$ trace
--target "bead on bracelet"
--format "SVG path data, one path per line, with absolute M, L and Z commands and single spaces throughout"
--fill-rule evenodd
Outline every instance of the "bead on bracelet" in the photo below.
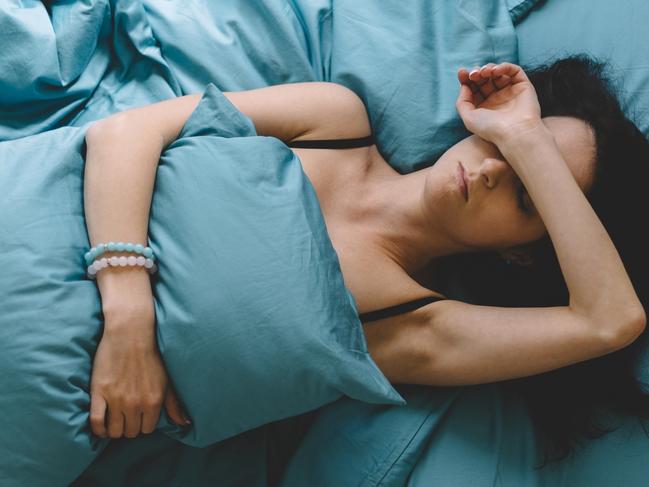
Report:
M 129 242 L 115 242 L 111 241 L 107 243 L 100 243 L 93 247 L 87 252 L 84 255 L 85 261 L 87 265 L 94 261 L 99 256 L 108 251 L 121 251 L 134 252 L 141 255 L 145 258 L 155 260 L 155 256 L 151 247 Z
M 134 256 L 113 256 L 109 258 L 102 258 L 94 261 L 87 269 L 87 274 L 89 278 L 94 279 L 98 271 L 109 266 L 117 267 L 136 266 L 142 266 L 146 268 L 151 275 L 157 271 L 157 265 L 152 259 L 141 256 L 136 257 Z

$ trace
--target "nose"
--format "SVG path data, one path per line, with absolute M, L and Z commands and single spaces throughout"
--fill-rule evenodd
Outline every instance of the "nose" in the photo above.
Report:
M 492 189 L 498 185 L 502 178 L 507 176 L 511 169 L 508 163 L 498 158 L 485 158 L 480 167 L 480 177 L 488 188 Z

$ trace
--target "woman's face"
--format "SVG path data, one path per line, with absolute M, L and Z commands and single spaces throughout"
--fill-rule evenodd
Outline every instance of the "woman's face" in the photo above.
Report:
M 473 135 L 454 145 L 442 155 L 430 172 L 426 183 L 427 201 L 436 221 L 443 225 L 449 237 L 468 251 L 503 250 L 535 241 L 547 233 L 544 224 L 525 188 L 515 172 L 494 144 Z M 595 139 L 588 125 L 579 119 L 568 117 L 547 117 L 542 120 L 551 131 L 565 160 L 582 191 L 587 191 L 590 187 L 594 169 Z M 458 171 L 461 164 L 468 189 L 468 200 L 460 189 Z

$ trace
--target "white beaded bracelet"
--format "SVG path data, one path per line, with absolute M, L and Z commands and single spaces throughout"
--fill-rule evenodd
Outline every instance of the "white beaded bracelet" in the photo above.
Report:
M 94 261 L 87 269 L 87 274 L 89 278 L 94 279 L 97 272 L 100 270 L 109 266 L 117 267 L 118 266 L 122 267 L 131 266 L 143 266 L 152 274 L 157 271 L 157 266 L 152 259 L 141 256 L 136 257 L 134 256 L 114 256 L 107 258 L 102 258 Z

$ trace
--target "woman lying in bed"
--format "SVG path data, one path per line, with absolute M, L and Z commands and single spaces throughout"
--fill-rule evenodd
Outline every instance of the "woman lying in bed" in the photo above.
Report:
M 372 130 L 364 104 L 354 92 L 336 83 L 316 82 L 287 84 L 224 94 L 242 112 L 251 118 L 259 135 L 278 137 L 295 150 L 317 194 L 332 242 L 339 257 L 345 283 L 357 302 L 371 356 L 391 382 L 449 386 L 485 383 L 534 375 L 608 354 L 628 346 L 642 334 L 646 324 L 645 311 L 614 244 L 587 199 L 605 183 L 598 171 L 607 172 L 612 160 L 605 144 L 614 132 L 623 145 L 647 144 L 642 136 L 624 116 L 610 94 L 604 101 L 583 98 L 585 93 L 598 93 L 596 89 L 580 90 L 574 72 L 603 91 L 603 85 L 581 60 L 566 60 L 537 75 L 539 94 L 525 72 L 513 63 L 489 64 L 470 72 L 460 68 L 457 110 L 472 135 L 449 148 L 433 166 L 402 176 L 384 160 L 370 137 Z M 152 290 L 148 274 L 142 267 L 106 268 L 96 274 L 105 318 L 104 333 L 93 362 L 90 421 L 95 435 L 131 438 L 154 430 L 163 403 L 174 421 L 182 424 L 184 417 L 157 348 Z M 200 92 L 126 111 L 95 123 L 88 131 L 84 197 L 87 226 L 92 246 L 119 236 L 123 242 L 147 242 L 148 217 L 156 171 L 161 152 L 174 140 L 201 98 Z M 570 295 L 566 306 L 512 308 L 474 305 L 451 299 L 421 284 L 424 270 L 446 255 L 492 250 L 520 265 L 529 265 L 531 244 L 550 238 Z M 554 107 L 557 116 L 542 117 L 539 97 L 549 106 L 563 96 L 564 106 Z M 320 141 L 351 138 L 343 142 Z M 103 257 L 122 254 L 108 251 Z

